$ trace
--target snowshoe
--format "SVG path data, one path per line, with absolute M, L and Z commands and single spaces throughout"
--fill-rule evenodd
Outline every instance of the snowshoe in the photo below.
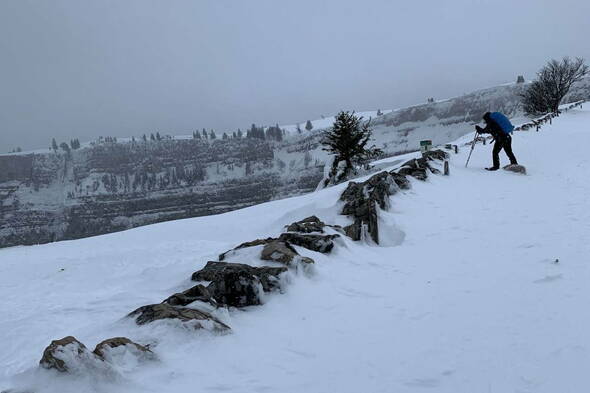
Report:
M 504 170 L 516 173 L 522 174 L 526 174 L 526 167 L 523 166 L 518 164 L 510 164 L 503 167 Z

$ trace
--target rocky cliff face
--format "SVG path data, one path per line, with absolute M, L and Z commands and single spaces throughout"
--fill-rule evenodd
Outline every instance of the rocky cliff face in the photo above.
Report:
M 327 157 L 320 147 L 321 128 L 308 133 L 290 135 L 282 143 L 249 138 L 221 140 L 177 139 L 144 142 L 94 143 L 71 152 L 53 151 L 0 155 L 0 247 L 25 244 L 33 244 L 98 235 L 162 221 L 220 213 L 283 197 L 312 191 L 322 178 L 324 165 Z M 417 149 L 419 139 L 432 139 L 434 144 L 445 143 L 473 131 L 473 124 L 480 121 L 482 114 L 489 110 L 499 110 L 511 116 L 520 115 L 518 95 L 524 84 L 512 84 L 483 90 L 455 98 L 401 109 L 372 119 L 376 144 L 389 154 Z M 572 93 L 572 100 L 590 97 L 590 83 L 586 81 Z
M 67 153 L 62 151 L 39 154 L 0 155 L 0 246 L 43 243 L 57 240 L 78 238 L 116 231 L 161 221 L 219 213 L 294 194 L 312 191 L 323 175 L 323 163 L 295 149 L 291 154 L 282 145 L 257 139 L 241 139 L 207 141 L 190 139 L 149 142 L 107 143 L 97 144 Z

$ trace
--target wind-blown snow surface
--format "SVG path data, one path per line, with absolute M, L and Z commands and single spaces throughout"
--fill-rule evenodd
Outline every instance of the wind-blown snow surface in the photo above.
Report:
M 409 392 L 429 390 L 439 392 L 586 392 L 590 362 L 589 264 L 590 247 L 589 174 L 590 110 L 572 110 L 537 132 L 521 132 L 514 135 L 514 152 L 527 169 L 527 177 L 501 171 L 490 173 L 481 169 L 491 163 L 490 146 L 477 145 L 468 168 L 464 168 L 468 147 L 452 157 L 450 177 L 432 176 L 424 183 L 413 181 L 413 190 L 392 196 L 392 210 L 382 214 L 382 231 L 403 242 L 398 246 L 384 247 L 343 241 L 330 256 L 299 250 L 317 261 L 313 277 L 292 275 L 286 293 L 269 295 L 265 305 L 223 315 L 234 331 L 222 336 L 158 323 L 141 327 L 120 318 L 140 305 L 159 302 L 175 291 L 188 288 L 190 274 L 227 249 L 242 241 L 278 234 L 283 225 L 315 213 L 327 222 L 343 222 L 344 217 L 336 216 L 338 196 L 345 184 L 309 195 L 271 202 L 221 215 L 169 222 L 87 239 L 0 250 L 0 388 L 31 387 L 37 392 L 265 392 Z M 74 379 L 35 369 L 43 349 L 51 340 L 68 335 L 74 335 L 91 348 L 104 338 L 123 335 L 142 344 L 160 340 L 154 349 L 161 361 L 133 369 L 127 366 L 118 380 L 108 382 L 98 376 Z

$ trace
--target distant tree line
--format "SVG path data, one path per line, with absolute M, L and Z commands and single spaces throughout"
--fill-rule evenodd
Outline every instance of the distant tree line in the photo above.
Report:
M 75 150 L 80 148 L 81 146 L 79 139 L 75 138 L 70 140 L 70 143 L 62 142 L 58 145 L 57 141 L 53 138 L 52 137 L 51 145 L 50 149 L 55 151 L 56 153 L 58 149 L 60 149 L 66 152 L 70 152 L 71 150 Z
M 254 123 L 245 133 L 240 129 L 231 133 L 223 132 L 221 139 L 223 140 L 247 138 L 275 141 L 282 141 L 286 135 L 286 131 L 277 124 L 273 126 L 267 127 L 257 126 Z M 66 142 L 59 144 L 53 137 L 50 149 L 56 151 L 60 149 L 67 151 L 79 149 L 81 146 L 80 142 L 77 138 L 70 140 L 69 146 Z M 192 132 L 192 139 L 216 140 L 218 137 L 215 131 L 212 129 L 208 131 L 204 128 L 200 131 L 197 130 Z M 141 141 L 145 142 L 152 141 L 173 140 L 172 136 L 168 135 L 163 136 L 158 132 L 147 134 L 141 135 Z M 117 137 L 107 136 L 99 136 L 98 143 L 117 143 Z M 307 131 L 313 130 L 313 125 L 309 119 L 304 126 Z M 301 134 L 300 126 L 298 123 L 297 130 Z M 130 141 L 136 142 L 135 136 Z M 12 150 L 15 152 L 20 150 Z

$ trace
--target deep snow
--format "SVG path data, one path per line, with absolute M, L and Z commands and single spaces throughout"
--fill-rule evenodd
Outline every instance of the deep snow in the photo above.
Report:
M 347 218 L 337 215 L 338 197 L 345 184 L 300 197 L 279 200 L 225 214 L 163 223 L 93 238 L 0 250 L 0 388 L 31 387 L 38 392 L 209 392 L 409 392 L 429 390 L 439 392 L 586 392 L 590 362 L 590 315 L 586 304 L 590 294 L 590 269 L 588 265 L 590 225 L 588 173 L 590 169 L 590 109 L 570 111 L 539 131 L 515 133 L 513 147 L 518 160 L 528 168 L 528 176 L 481 170 L 491 162 L 491 146 L 477 145 L 468 168 L 464 168 L 467 146 L 451 159 L 451 177 L 431 176 L 427 182 L 412 181 L 413 189 L 393 196 L 390 211 L 382 213 L 381 231 L 394 246 L 378 246 L 342 241 L 328 257 L 302 249 L 301 253 L 316 259 L 314 276 L 292 274 L 286 293 L 269 295 L 265 305 L 219 315 L 233 327 L 233 333 L 221 336 L 163 323 L 138 327 L 121 317 L 139 306 L 159 302 L 172 293 L 190 287 L 190 274 L 238 243 L 260 237 L 277 235 L 284 225 L 313 214 L 330 223 L 345 223 Z M 161 361 L 133 369 L 132 365 L 122 366 L 120 379 L 109 382 L 97 375 L 77 380 L 36 369 L 44 347 L 52 340 L 72 334 L 91 348 L 105 338 L 122 335 L 142 344 L 160 340 L 154 350 Z

